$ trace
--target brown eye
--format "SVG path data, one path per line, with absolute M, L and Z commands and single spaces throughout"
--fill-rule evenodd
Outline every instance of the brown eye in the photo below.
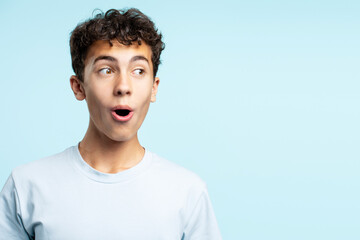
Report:
M 108 68 L 104 68 L 99 71 L 100 73 L 101 74 L 108 75 L 113 73 L 112 69 Z
M 135 69 L 134 72 L 136 75 L 143 75 L 144 74 L 144 70 L 142 69 Z

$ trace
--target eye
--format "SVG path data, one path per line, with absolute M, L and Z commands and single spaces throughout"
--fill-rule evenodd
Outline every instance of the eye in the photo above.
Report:
M 142 75 L 146 72 L 142 69 L 135 69 L 133 72 L 137 75 Z
M 105 75 L 109 75 L 113 73 L 113 70 L 110 68 L 104 68 L 100 69 L 99 73 Z

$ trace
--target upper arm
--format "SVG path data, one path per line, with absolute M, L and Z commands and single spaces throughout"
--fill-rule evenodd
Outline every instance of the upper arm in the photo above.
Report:
M 0 240 L 6 240 L 10 239 L 17 240 L 28 240 L 29 238 L 27 233 L 23 225 L 21 215 L 21 211 L 19 199 L 17 191 L 13 177 L 12 178 L 12 174 L 8 179 L 3 188 L 0 194 Z
M 210 240 L 222 240 L 221 236 L 216 219 L 212 206 L 208 193 L 207 189 L 205 188 L 200 196 L 196 202 L 193 209 L 190 214 L 188 221 L 185 228 L 185 233 L 184 240 L 197 240 L 195 239 L 201 240 L 205 239 Z

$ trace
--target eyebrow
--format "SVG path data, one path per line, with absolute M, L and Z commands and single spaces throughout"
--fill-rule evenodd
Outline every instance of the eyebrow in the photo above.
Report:
M 105 60 L 113 62 L 117 62 L 117 59 L 113 57 L 105 55 L 100 55 L 102 56 L 98 56 L 94 61 L 94 65 L 97 61 L 104 60 Z
M 94 61 L 95 64 L 96 62 L 101 60 L 105 60 L 113 62 L 118 62 L 117 59 L 111 56 L 105 55 L 100 55 L 102 56 L 98 56 Z M 130 59 L 130 62 L 141 61 L 147 61 L 145 62 L 149 63 L 149 61 L 146 57 L 139 55 L 135 56 Z
M 130 61 L 131 62 L 140 61 L 138 60 L 147 61 L 145 62 L 149 63 L 149 61 L 146 57 L 139 55 L 132 57 Z

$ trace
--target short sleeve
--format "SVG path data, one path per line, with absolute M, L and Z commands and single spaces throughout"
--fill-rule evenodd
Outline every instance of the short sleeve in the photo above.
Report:
M 210 200 L 207 189 L 205 189 L 198 200 L 192 212 L 189 220 L 185 228 L 184 237 L 183 235 L 183 240 L 220 240 L 222 239 L 211 203 Z
M 2 190 L 0 194 L 0 240 L 30 240 L 26 232 L 22 223 L 20 205 L 18 195 L 12 174 L 8 179 Z

